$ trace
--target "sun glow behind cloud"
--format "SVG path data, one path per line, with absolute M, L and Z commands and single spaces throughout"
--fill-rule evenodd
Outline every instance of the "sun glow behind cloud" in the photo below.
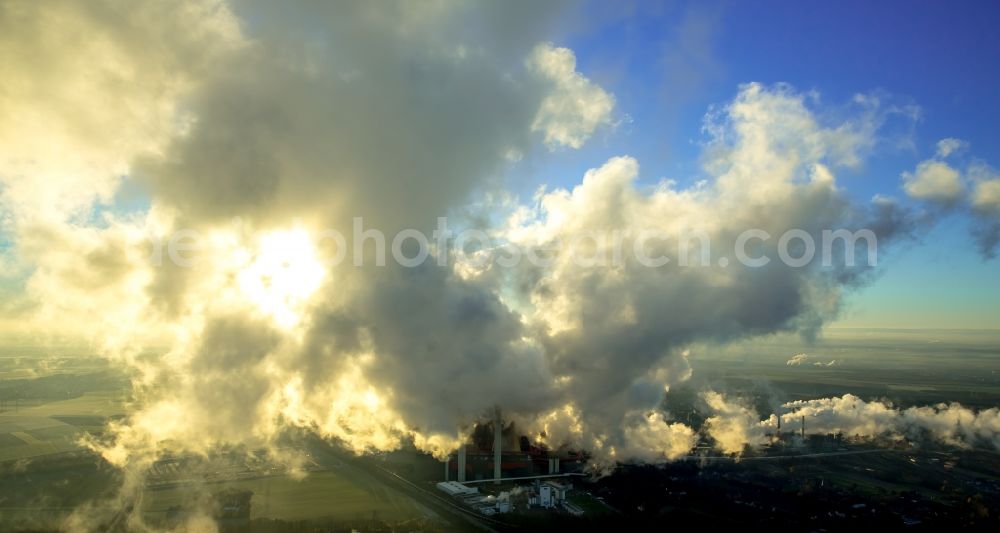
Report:
M 303 308 L 311 295 L 319 288 L 326 276 L 326 271 L 319 258 L 306 230 L 298 228 L 265 233 L 259 237 L 255 250 L 242 252 L 250 257 L 250 262 L 237 274 L 237 281 L 242 294 L 252 302 L 263 313 L 273 319 L 278 326 L 284 329 L 292 328 L 301 322 Z

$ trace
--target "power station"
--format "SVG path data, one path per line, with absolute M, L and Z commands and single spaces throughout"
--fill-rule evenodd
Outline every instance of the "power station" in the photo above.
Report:
M 517 434 L 513 423 L 504 426 L 501 409 L 496 406 L 491 422 L 476 425 L 468 440 L 460 446 L 456 453 L 444 461 L 444 481 L 455 480 L 460 483 L 493 480 L 494 485 L 508 479 L 576 472 L 580 471 L 585 461 L 585 455 L 572 451 L 553 451 L 541 446 L 533 445 L 528 438 Z

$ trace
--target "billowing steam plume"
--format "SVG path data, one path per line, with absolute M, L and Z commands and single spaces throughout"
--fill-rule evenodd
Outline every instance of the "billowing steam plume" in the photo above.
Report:
M 994 408 L 976 411 L 955 403 L 900 409 L 885 401 L 865 401 L 855 395 L 847 394 L 840 397 L 788 402 L 781 406 L 781 427 L 784 434 L 799 434 L 802 420 L 807 435 L 840 435 L 846 439 L 867 440 L 876 438 L 905 439 L 917 442 L 928 441 L 963 448 L 986 446 L 1000 450 L 1000 409 Z M 706 421 L 706 432 L 715 442 L 718 449 L 725 453 L 737 454 L 765 443 L 778 429 L 777 414 L 762 420 L 754 410 L 719 393 L 709 392 L 704 397 L 714 415 Z

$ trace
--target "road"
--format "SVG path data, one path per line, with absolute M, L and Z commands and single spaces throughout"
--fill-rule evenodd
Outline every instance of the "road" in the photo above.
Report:
M 898 450 L 886 448 L 879 448 L 877 449 L 855 450 L 811 453 L 801 454 L 794 454 L 763 456 L 720 456 L 690 455 L 681 457 L 677 460 L 704 461 L 733 461 L 738 462 L 760 460 L 776 460 L 806 458 L 812 458 L 855 455 L 882 453 L 899 453 L 904 450 Z

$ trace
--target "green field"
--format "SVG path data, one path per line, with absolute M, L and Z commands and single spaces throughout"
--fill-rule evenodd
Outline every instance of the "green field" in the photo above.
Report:
M 248 490 L 253 492 L 251 518 L 269 518 L 293 521 L 298 520 L 325 519 L 341 522 L 362 521 L 376 515 L 379 520 L 398 522 L 422 516 L 424 512 L 413 500 L 398 492 L 369 480 L 355 472 L 324 471 L 311 473 L 304 479 L 298 480 L 285 476 L 277 476 L 204 485 L 199 489 L 212 493 L 217 493 L 227 489 Z M 170 507 L 190 505 L 191 486 L 176 486 L 163 489 L 147 489 L 143 501 L 143 511 L 148 520 L 154 521 L 163 516 Z
M 50 454 L 65 453 L 81 449 L 78 442 L 84 432 L 96 433 L 101 431 L 110 417 L 119 416 L 124 413 L 124 403 L 121 391 L 90 391 L 72 399 L 49 401 L 35 401 L 36 405 L 8 410 L 0 414 L 0 462 L 26 459 Z

